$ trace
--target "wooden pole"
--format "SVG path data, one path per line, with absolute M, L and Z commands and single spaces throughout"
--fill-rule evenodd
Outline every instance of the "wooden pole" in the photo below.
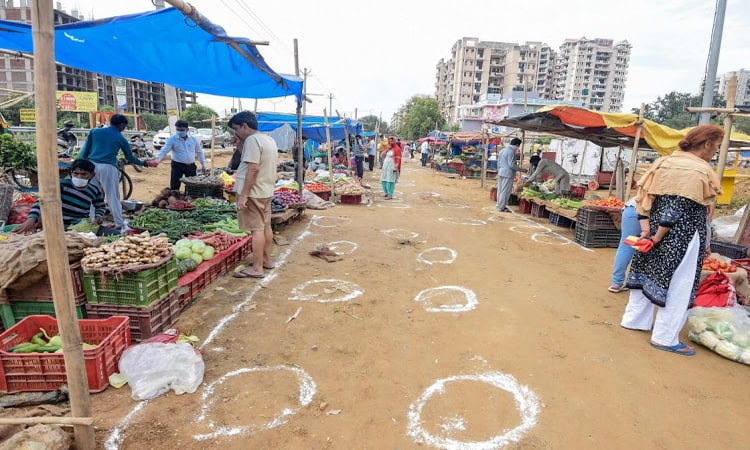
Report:
M 577 175 L 577 179 L 576 182 L 580 184 L 580 178 L 582 174 L 584 167 L 585 162 L 585 158 L 587 151 L 587 149 L 589 142 L 587 139 L 584 144 L 584 148 L 581 155 L 581 164 Z
M 335 202 L 335 186 L 333 174 L 334 174 L 332 163 L 331 145 L 330 130 L 330 125 L 328 119 L 327 111 L 324 107 L 323 111 L 324 119 L 324 123 L 326 131 L 327 147 L 327 165 L 329 173 L 329 180 L 331 188 L 331 195 Z
M 91 426 L 94 420 L 93 417 L 52 417 L 45 416 L 41 417 L 29 417 L 7 418 L 0 418 L 0 425 L 29 424 L 29 425 L 40 424 L 52 424 L 64 426 L 69 426 L 82 425 Z
M 630 161 L 628 177 L 627 176 L 626 194 L 625 198 L 631 198 L 632 182 L 635 175 L 636 169 L 636 160 L 639 144 L 639 142 L 643 126 L 643 121 L 645 109 L 645 104 L 641 103 L 639 114 L 638 123 L 637 121 L 638 126 L 636 132 L 633 146 L 633 150 Z
M 210 176 L 213 176 L 214 172 L 214 157 L 215 137 L 216 117 L 212 115 L 211 120 L 211 136 L 210 147 L 211 145 L 210 154 L 211 163 L 210 168 Z
M 722 179 L 724 172 L 726 162 L 732 127 L 732 115 L 728 114 L 724 120 L 724 135 L 719 152 L 719 158 L 717 168 L 717 175 L 720 181 L 724 181 Z M 729 81 L 727 89 L 727 109 L 734 109 L 734 105 L 737 85 L 737 78 L 735 74 Z
M 296 177 L 299 188 L 299 194 L 302 195 L 304 179 L 304 173 L 305 169 L 304 164 L 304 147 L 302 131 L 302 117 L 306 100 L 306 95 L 304 95 L 302 99 L 297 99 L 296 111 L 297 127 L 297 153 L 296 157 L 297 161 L 297 168 Z M 294 52 L 295 72 L 298 77 L 299 75 L 299 62 L 298 41 L 295 37 L 293 41 L 294 47 Z M 305 75 L 303 83 L 303 89 L 306 93 L 306 87 L 307 71 L 305 68 Z
M 613 177 L 617 176 L 617 170 L 619 165 L 622 164 L 621 158 L 623 149 L 624 148 L 620 145 L 618 148 L 616 163 L 613 169 Z M 610 179 L 609 187 L 608 192 L 608 197 L 612 195 L 612 179 Z M 619 177 L 615 179 L 616 183 L 622 183 L 622 181 Z M 603 148 L 602 155 L 605 153 Z M 623 201 L 623 199 L 619 199 Z
M 342 122 L 344 127 L 345 140 L 345 144 L 347 163 L 351 172 L 351 160 L 350 149 L 348 129 L 348 125 L 345 117 L 340 114 L 338 110 L 336 110 L 336 113 L 339 118 L 339 122 Z
M 76 417 L 92 417 L 87 375 L 76 311 L 66 243 L 63 228 L 59 174 L 56 150 L 56 128 L 55 93 L 57 86 L 56 66 L 54 52 L 54 25 L 52 0 L 39 0 L 31 3 L 33 44 L 34 52 L 34 86 L 36 99 L 35 106 L 37 130 L 37 157 L 40 188 L 40 207 L 44 226 L 45 248 L 49 275 L 55 310 L 62 342 L 72 415 Z M 82 449 L 95 449 L 94 428 L 89 425 L 77 424 L 74 428 L 76 447 Z
M 485 187 L 486 177 L 487 161 L 487 157 L 489 142 L 489 133 L 485 137 L 484 144 L 485 142 L 484 148 L 482 152 L 482 164 L 481 179 L 480 186 L 482 189 Z

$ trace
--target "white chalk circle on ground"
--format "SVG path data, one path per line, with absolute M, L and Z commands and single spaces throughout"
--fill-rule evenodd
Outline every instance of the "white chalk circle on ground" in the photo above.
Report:
M 319 216 L 317 215 L 312 218 L 311 223 L 316 226 L 323 228 L 331 228 L 350 223 L 352 222 L 352 219 L 346 216 Z M 338 224 L 334 223 L 326 223 L 329 222 L 339 222 Z
M 553 245 L 568 245 L 574 242 L 571 240 L 556 233 L 540 232 L 542 233 L 534 233 L 531 238 L 535 242 L 548 244 Z
M 339 254 L 350 254 L 358 249 L 358 244 L 350 241 L 333 241 L 325 244 L 329 249 Z
M 539 225 L 525 225 L 521 224 L 521 225 L 510 226 L 509 230 L 521 234 L 527 234 L 531 235 L 544 232 L 552 232 L 549 228 Z
M 442 222 L 457 225 L 464 225 L 475 226 L 486 225 L 486 222 L 482 220 L 469 218 L 462 218 L 444 217 L 437 219 Z
M 379 203 L 378 202 L 377 207 L 387 208 L 398 209 L 407 209 L 411 207 L 410 205 L 403 203 L 394 203 L 390 201 L 386 201 L 388 202 Z
M 418 192 L 413 192 L 412 195 L 423 197 L 432 197 L 434 198 L 439 197 L 442 195 L 440 193 L 432 191 L 422 191 Z
M 445 247 L 433 247 L 425 250 L 419 253 L 417 257 L 417 261 L 423 263 L 430 265 L 435 264 L 450 264 L 454 262 L 457 257 L 457 253 L 455 250 Z M 436 253 L 448 253 L 447 258 L 439 259 L 430 259 L 436 256 L 428 256 Z
M 454 203 L 439 203 L 438 206 L 442 208 L 443 208 L 464 209 L 469 207 L 470 206 L 462 204 Z
M 476 308 L 478 301 L 475 293 L 469 289 L 458 286 L 442 286 L 440 287 L 427 289 L 422 291 L 415 297 L 414 301 L 423 304 L 426 312 L 464 312 L 472 310 Z M 464 303 L 456 303 L 454 296 L 459 295 Z M 447 301 L 440 303 L 440 298 L 446 298 Z
M 496 214 L 508 215 L 508 213 L 499 211 L 496 208 L 496 206 L 487 206 L 482 208 L 482 211 L 491 213 Z
M 499 372 L 489 372 L 481 374 L 465 375 L 459 375 L 441 379 L 426 389 L 420 397 L 409 406 L 407 433 L 415 442 L 437 448 L 449 450 L 485 450 L 498 449 L 510 443 L 520 442 L 524 435 L 536 425 L 540 409 L 540 403 L 535 393 L 526 386 L 520 385 L 513 376 Z M 422 411 L 433 396 L 445 398 L 446 394 L 446 385 L 456 382 L 476 382 L 485 383 L 508 392 L 513 395 L 517 408 L 520 414 L 521 423 L 514 428 L 504 430 L 502 434 L 490 437 L 488 440 L 475 442 L 460 441 L 451 437 L 452 433 L 466 431 L 467 424 L 465 419 L 459 416 L 448 418 L 436 427 L 442 429 L 446 436 L 437 436 L 429 433 L 423 426 Z
M 388 229 L 384 230 L 380 230 L 383 234 L 389 237 L 396 238 L 401 240 L 406 239 L 415 239 L 420 235 L 417 233 L 412 231 L 401 229 Z
M 344 280 L 332 279 L 322 279 L 320 280 L 314 280 L 303 283 L 292 289 L 291 295 L 288 299 L 294 301 L 315 301 L 321 303 L 328 303 L 349 301 L 360 296 L 364 293 L 363 289 L 355 283 Z M 311 292 L 304 292 L 309 288 L 313 286 L 317 286 L 319 292 L 314 292 L 316 289 L 310 289 Z
M 207 386 L 202 395 L 202 403 L 200 415 L 196 421 L 200 422 L 205 420 L 209 407 L 223 396 L 214 394 L 215 389 L 220 385 L 231 378 L 236 376 L 250 373 L 284 371 L 288 371 L 297 376 L 300 390 L 298 399 L 299 407 L 293 408 L 284 408 L 274 417 L 262 424 L 258 425 L 230 426 L 216 425 L 213 421 L 209 421 L 209 427 L 215 431 L 205 434 L 193 435 L 194 439 L 199 441 L 212 440 L 220 437 L 245 435 L 260 431 L 272 429 L 287 423 L 289 417 L 296 414 L 300 407 L 305 407 L 309 405 L 315 395 L 317 388 L 316 384 L 310 375 L 300 368 L 288 366 L 277 366 L 273 367 L 263 367 L 243 368 L 228 373 Z

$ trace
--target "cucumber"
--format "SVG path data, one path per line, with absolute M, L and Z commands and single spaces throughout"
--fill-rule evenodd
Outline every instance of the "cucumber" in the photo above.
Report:
M 42 353 L 44 352 L 49 353 L 54 353 L 61 348 L 61 346 L 55 345 L 51 345 L 47 344 L 49 345 L 40 346 L 34 351 Z

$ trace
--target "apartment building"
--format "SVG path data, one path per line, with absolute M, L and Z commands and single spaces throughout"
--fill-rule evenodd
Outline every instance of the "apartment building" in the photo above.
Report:
M 630 53 L 630 44 L 624 41 L 615 45 L 611 40 L 593 39 L 567 40 L 557 52 L 547 44 L 540 42 L 511 43 L 483 41 L 473 37 L 463 37 L 452 46 L 450 59 L 439 61 L 436 67 L 436 94 L 441 110 L 449 123 L 456 123 L 467 106 L 476 105 L 489 99 L 496 104 L 503 99 L 511 100 L 519 97 L 519 93 L 534 93 L 538 102 L 546 100 L 581 105 L 588 108 L 609 112 L 621 110 Z
M 77 69 L 73 67 L 57 64 L 57 91 L 76 91 L 97 92 L 99 105 L 108 105 L 118 109 L 118 103 L 114 77 Z M 130 113 L 144 113 L 167 114 L 164 84 L 128 79 L 126 83 L 126 107 L 124 111 Z M 33 92 L 33 59 L 28 56 L 0 51 L 0 88 L 25 92 Z M 19 0 L 16 7 L 13 0 L 0 0 L 0 19 L 31 23 L 30 0 Z M 54 14 L 54 22 L 59 25 L 84 20 L 84 17 L 74 10 L 69 13 L 63 11 L 58 1 Z M 182 111 L 189 105 L 196 103 L 196 94 L 177 89 L 178 100 Z M 0 90 L 0 100 L 12 94 Z
M 727 93 L 729 81 L 733 76 L 737 76 L 737 84 L 735 98 L 735 105 L 750 105 L 750 70 L 744 69 L 745 68 L 735 71 L 727 72 L 718 76 L 715 85 L 715 91 L 727 100 Z

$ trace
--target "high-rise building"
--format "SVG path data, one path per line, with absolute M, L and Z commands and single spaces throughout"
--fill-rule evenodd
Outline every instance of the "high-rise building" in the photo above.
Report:
M 726 100 L 729 80 L 735 75 L 737 78 L 737 84 L 735 98 L 735 105 L 750 105 L 750 71 L 744 68 L 737 71 L 726 72 L 718 76 L 716 81 L 715 88 L 718 94 L 722 95 Z
M 117 101 L 116 77 L 94 73 L 68 66 L 57 64 L 57 91 L 76 91 L 97 92 L 98 104 L 111 106 L 118 110 L 121 102 Z M 137 80 L 128 79 L 125 83 L 125 113 L 145 113 L 166 114 L 167 110 L 164 84 Z M 34 92 L 33 67 L 33 59 L 8 52 L 0 52 L 0 88 L 26 92 Z M 19 6 L 13 7 L 13 0 L 0 0 L 0 19 L 31 23 L 31 13 L 28 0 L 19 0 Z M 61 10 L 61 5 L 58 1 L 54 14 L 54 24 L 64 24 L 84 20 L 75 9 L 69 14 Z M 188 105 L 196 103 L 196 93 L 177 89 L 180 109 L 184 110 Z M 0 100 L 10 95 L 9 91 L 0 91 Z
M 556 51 L 543 42 L 512 43 L 483 41 L 473 37 L 463 37 L 452 46 L 450 59 L 439 61 L 436 68 L 436 96 L 442 112 L 450 123 L 456 123 L 461 107 L 474 105 L 489 98 L 508 99 L 535 93 L 534 98 L 580 105 L 591 109 L 609 112 L 621 111 L 631 47 L 627 40 L 617 44 L 605 39 L 589 39 L 568 40 Z

